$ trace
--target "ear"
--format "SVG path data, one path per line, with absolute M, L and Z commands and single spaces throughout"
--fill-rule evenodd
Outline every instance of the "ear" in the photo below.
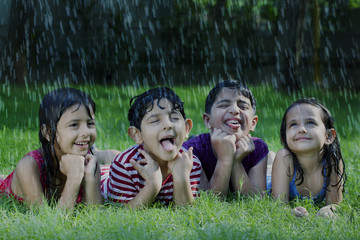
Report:
M 250 124 L 250 128 L 249 128 L 251 132 L 254 131 L 258 121 L 258 116 L 256 115 L 254 115 L 252 119 Z
M 141 131 L 137 128 L 133 126 L 130 126 L 128 129 L 128 134 L 130 138 L 132 138 L 135 143 L 139 145 L 143 143 L 142 134 L 141 136 Z
M 189 136 L 189 134 L 193 126 L 193 123 L 191 119 L 186 119 L 185 122 L 185 134 L 186 132 L 185 136 L 186 140 Z
M 41 129 L 42 136 L 43 136 L 49 143 L 51 138 L 50 135 L 51 137 L 51 132 L 46 125 L 47 124 L 42 124 Z
M 331 129 L 326 130 L 326 139 L 325 143 L 326 145 L 330 145 L 335 139 L 336 137 L 336 133 L 335 129 L 331 128 Z
M 203 120 L 206 127 L 210 130 L 212 129 L 212 127 L 209 122 L 210 122 L 210 114 L 206 113 L 204 113 L 203 116 Z

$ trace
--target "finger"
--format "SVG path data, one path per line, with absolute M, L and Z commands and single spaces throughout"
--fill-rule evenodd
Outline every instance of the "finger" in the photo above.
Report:
M 84 165 L 86 165 L 91 161 L 93 160 L 92 156 L 93 158 L 93 155 L 87 154 L 85 157 Z
M 140 170 L 141 167 L 135 160 L 131 159 L 130 162 L 133 167 L 140 173 L 141 169 Z
M 188 150 L 188 155 L 191 161 L 193 160 L 193 147 L 190 147 Z
M 152 159 L 150 155 L 145 151 L 142 149 L 137 150 L 146 158 L 144 159 Z
M 147 164 L 147 160 L 145 159 L 140 159 L 136 161 L 139 165 L 143 165 Z

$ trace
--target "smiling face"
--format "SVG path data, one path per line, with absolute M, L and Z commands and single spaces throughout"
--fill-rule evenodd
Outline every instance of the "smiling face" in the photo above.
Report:
M 326 129 L 321 117 L 321 111 L 319 108 L 309 104 L 299 104 L 290 109 L 286 115 L 286 141 L 290 150 L 296 154 L 311 153 L 318 153 L 323 147 L 325 143 L 329 144 L 333 141 L 333 137 L 334 133 L 331 134 L 327 133 Z
M 60 118 L 58 122 L 57 127 L 56 140 L 54 145 L 56 154 L 59 160 L 63 154 L 71 154 L 85 156 L 88 152 L 95 141 L 97 134 L 95 124 L 95 120 L 93 111 L 90 106 L 90 111 L 91 115 L 90 117 L 87 110 L 84 105 L 73 105 L 64 112 Z
M 238 90 L 234 89 L 227 88 L 223 88 L 217 97 L 211 109 L 211 114 L 204 113 L 203 118 L 205 124 L 208 129 L 212 132 L 215 128 L 222 130 L 228 134 L 236 136 L 236 140 L 238 140 L 242 137 L 248 134 L 255 129 L 257 123 L 258 117 L 254 113 L 250 100 L 244 96 L 240 94 Z
M 162 99 L 158 102 L 157 98 L 154 102 L 152 109 L 149 107 L 141 122 L 141 131 L 133 126 L 129 127 L 129 136 L 138 144 L 144 144 L 145 151 L 151 155 L 154 160 L 159 161 L 170 161 L 174 159 L 178 153 L 185 139 L 188 135 L 192 127 L 192 121 L 189 119 L 184 120 L 184 119 L 180 112 L 172 108 L 172 105 L 170 101 L 166 99 Z

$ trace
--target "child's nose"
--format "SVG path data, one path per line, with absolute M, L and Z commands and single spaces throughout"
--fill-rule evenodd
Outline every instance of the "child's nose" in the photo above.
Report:
M 165 118 L 163 122 L 163 129 L 169 129 L 170 128 L 171 129 L 173 125 L 173 124 L 169 118 Z
M 80 130 L 80 134 L 81 136 L 85 136 L 86 137 L 90 135 L 90 130 L 88 126 L 86 125 L 88 124 L 86 124 L 82 126 Z
M 301 133 L 306 133 L 307 132 L 306 127 L 302 124 L 301 124 L 298 129 L 298 132 Z
M 234 104 L 230 106 L 230 111 L 229 109 L 230 113 L 235 114 L 239 114 L 240 112 L 240 108 L 235 104 Z

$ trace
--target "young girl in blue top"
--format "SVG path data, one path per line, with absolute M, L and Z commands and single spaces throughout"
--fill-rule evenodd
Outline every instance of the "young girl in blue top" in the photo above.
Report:
M 286 111 L 283 117 L 280 130 L 281 140 L 284 148 L 277 152 L 273 165 L 272 172 L 272 195 L 274 199 L 280 199 L 286 203 L 297 197 L 302 198 L 311 198 L 315 204 L 321 202 L 325 199 L 325 207 L 321 208 L 317 215 L 324 216 L 334 216 L 333 210 L 336 208 L 336 204 L 342 201 L 342 194 L 346 180 L 345 165 L 341 154 L 339 142 L 334 127 L 334 121 L 329 111 L 321 104 L 313 98 L 309 99 L 305 99 L 296 100 Z M 309 215 L 307 211 L 304 207 L 297 207 L 291 210 L 294 215 L 300 217 Z

